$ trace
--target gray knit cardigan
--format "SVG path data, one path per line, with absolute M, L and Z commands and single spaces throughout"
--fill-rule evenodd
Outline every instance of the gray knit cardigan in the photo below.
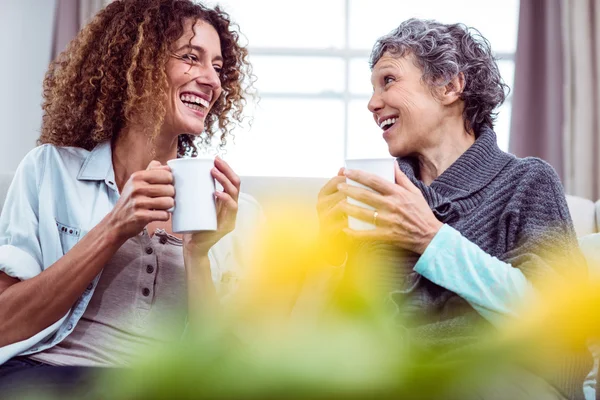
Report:
M 448 224 L 487 253 L 519 269 L 533 282 L 543 278 L 573 273 L 573 268 L 585 268 L 560 180 L 551 166 L 537 158 L 517 158 L 500 150 L 497 145 L 495 132 L 484 127 L 472 146 L 454 163 L 428 186 L 419 180 L 418 162 L 410 157 L 398 159 L 400 168 L 422 192 L 434 214 L 442 222 Z M 363 261 L 366 251 L 377 259 L 378 280 L 397 306 L 403 321 L 414 319 L 408 329 L 411 338 L 419 348 L 426 348 L 433 354 L 441 354 L 467 344 L 472 344 L 482 326 L 488 324 L 464 299 L 412 271 L 420 255 L 403 251 L 389 244 L 377 243 L 358 245 L 352 258 Z M 561 371 L 549 379 L 568 399 L 583 399 L 583 380 L 592 367 L 591 358 L 588 353 L 583 352 L 567 359 Z M 365 268 L 349 260 L 347 273 L 356 267 Z

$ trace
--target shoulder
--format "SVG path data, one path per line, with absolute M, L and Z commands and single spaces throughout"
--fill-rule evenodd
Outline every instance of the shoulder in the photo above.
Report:
M 521 180 L 539 181 L 540 184 L 556 184 L 561 185 L 560 179 L 554 168 L 544 160 L 534 157 L 529 157 L 525 158 L 515 158 L 509 165 L 510 170 L 512 176 Z
M 513 195 L 508 207 L 512 209 L 516 208 L 519 209 L 521 214 L 544 215 L 552 214 L 556 218 L 563 220 L 570 220 L 566 198 L 563 186 L 558 175 L 552 166 L 539 158 L 531 157 L 521 159 L 517 158 L 512 162 L 511 170 L 508 177 L 511 185 L 513 185 Z
M 50 169 L 54 172 L 73 172 L 75 175 L 80 169 L 88 156 L 90 152 L 81 148 L 56 146 L 49 144 L 45 144 L 35 148 L 28 152 L 21 162 L 17 170 L 22 175 L 28 176 L 37 175 L 38 179 L 44 178 L 46 170 Z
M 63 162 L 73 162 L 83 164 L 90 152 L 82 148 L 57 146 L 49 144 L 44 144 L 29 151 L 23 159 L 21 163 L 22 165 L 37 166 L 43 165 L 48 163 Z
M 50 145 L 43 145 L 47 147 L 45 150 L 47 153 L 47 162 L 53 164 L 59 164 L 66 168 L 79 170 L 87 159 L 90 153 L 89 151 L 81 148 L 73 147 L 66 147 Z
M 531 157 L 526 158 L 515 158 L 508 163 L 503 174 L 503 182 L 507 185 L 512 187 L 511 191 L 515 194 L 521 194 L 527 197 L 545 196 L 554 200 L 558 197 L 564 198 L 564 190 L 560 178 L 552 166 L 539 158 Z

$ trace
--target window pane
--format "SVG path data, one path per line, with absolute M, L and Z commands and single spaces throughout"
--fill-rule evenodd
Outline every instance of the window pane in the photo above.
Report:
M 235 131 L 235 143 L 228 145 L 228 152 L 224 157 L 240 175 L 289 176 L 328 177 L 336 175 L 343 162 L 343 114 L 343 101 L 335 100 L 269 99 L 264 97 L 254 111 L 254 120 L 251 128 Z
M 444 23 L 454 23 L 461 22 L 477 29 L 490 41 L 492 48 L 495 52 L 514 52 L 516 47 L 519 0 L 488 1 L 476 0 L 431 0 L 409 1 L 369 0 L 350 0 L 350 44 L 351 48 L 371 49 L 377 38 L 387 33 L 398 26 L 401 22 L 412 17 L 430 19 L 434 19 Z
M 344 92 L 344 61 L 339 58 L 315 57 L 286 57 L 264 56 L 250 56 L 250 61 L 253 66 L 253 70 L 257 80 L 254 85 L 260 92 L 288 92 L 305 93 Z
M 498 60 L 498 64 L 501 75 L 505 83 L 509 86 L 510 90 L 510 94 L 512 94 L 513 87 L 514 81 L 514 76 L 515 68 L 514 61 L 510 60 Z
M 347 154 L 347 158 L 365 158 L 388 157 L 390 156 L 387 145 L 382 136 L 383 131 L 378 127 L 374 121 L 371 113 L 367 108 L 367 104 L 368 100 L 353 100 L 349 103 L 348 122 L 348 131 Z
M 512 102 L 506 102 L 500 107 L 498 111 L 498 115 L 497 119 L 495 123 L 494 130 L 497 135 L 497 141 L 500 148 L 504 151 L 508 151 L 511 117 L 511 112 Z
M 344 44 L 344 0 L 306 0 L 300 1 L 256 0 L 211 0 L 206 3 L 212 5 L 219 4 L 230 14 L 233 21 L 239 24 L 241 31 L 247 38 L 251 47 L 318 48 L 342 48 Z
M 354 58 L 350 60 L 349 75 L 349 84 L 350 92 L 354 94 L 364 94 L 370 96 L 372 92 L 371 77 L 371 70 L 370 70 L 367 58 Z

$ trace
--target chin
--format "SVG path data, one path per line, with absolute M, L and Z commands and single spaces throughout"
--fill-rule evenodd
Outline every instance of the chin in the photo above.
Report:
M 192 125 L 190 124 L 185 124 L 187 125 L 183 125 L 182 129 L 180 131 L 190 135 L 196 136 L 200 136 L 204 131 L 204 124 L 199 125 L 197 124 Z
M 405 147 L 407 146 L 404 146 L 396 144 L 396 145 L 391 144 L 389 145 L 388 146 L 388 150 L 391 156 L 397 158 L 402 157 L 406 157 L 412 154 L 414 154 Z
M 388 142 L 388 148 L 389 154 L 393 157 L 401 157 L 405 156 L 402 146 L 400 146 L 397 144 Z

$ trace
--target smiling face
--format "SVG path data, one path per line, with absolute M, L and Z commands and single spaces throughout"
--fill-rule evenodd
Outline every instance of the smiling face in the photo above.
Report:
M 373 68 L 372 75 L 373 94 L 368 105 L 376 123 L 383 131 L 383 138 L 387 143 L 390 154 L 395 157 L 402 157 L 422 153 L 425 149 L 434 147 L 439 143 L 445 112 L 444 106 L 440 102 L 433 94 L 430 87 L 422 80 L 422 70 L 415 65 L 413 56 L 409 54 L 400 58 L 390 53 L 384 53 Z
M 167 131 L 174 135 L 187 134 L 200 135 L 204 130 L 206 117 L 212 107 L 222 93 L 220 78 L 220 71 L 223 66 L 220 37 L 214 27 L 205 21 L 199 20 L 193 25 L 191 20 L 185 24 L 184 34 L 172 45 L 173 56 L 167 61 L 166 72 L 168 86 L 167 90 L 168 98 L 166 106 L 166 113 L 162 131 Z

